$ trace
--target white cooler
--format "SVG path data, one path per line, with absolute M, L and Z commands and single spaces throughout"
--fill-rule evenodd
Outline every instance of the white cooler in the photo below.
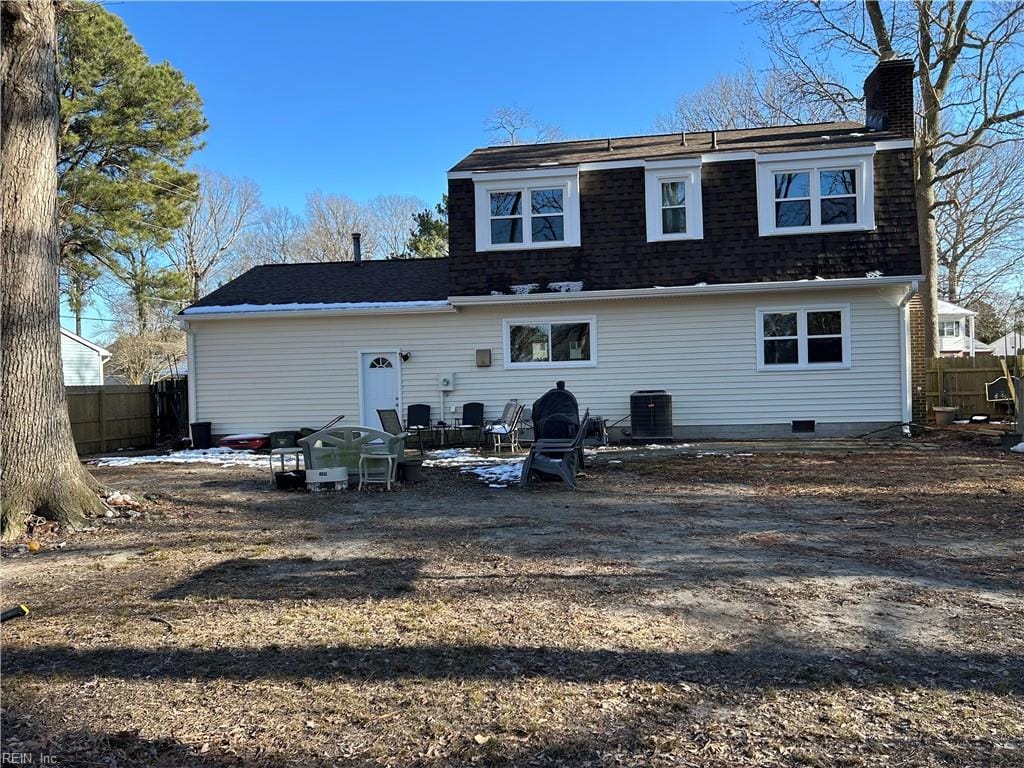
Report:
M 348 490 L 348 469 L 344 467 L 333 467 L 335 468 L 311 469 L 306 469 L 306 487 L 309 492 L 314 493 L 330 491 Z

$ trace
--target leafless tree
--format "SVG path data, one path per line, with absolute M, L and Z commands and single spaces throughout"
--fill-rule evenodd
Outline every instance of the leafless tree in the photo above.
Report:
M 362 236 L 363 258 L 373 258 L 377 249 L 377 238 L 376 223 L 363 205 L 347 196 L 316 191 L 306 196 L 306 229 L 303 245 L 305 255 L 312 262 L 353 261 L 352 234 L 358 231 Z
M 57 85 L 57 4 L 49 0 L 0 4 L 0 81 L 2 108 L 0 131 L 0 165 L 4 169 L 0 191 L 0 359 L 0 476 L 2 480 L 2 537 L 9 541 L 25 532 L 30 514 L 38 514 L 57 521 L 68 531 L 84 526 L 87 516 L 101 512 L 97 483 L 78 460 L 73 440 L 63 380 L 59 336 L 59 280 L 60 246 L 56 216 L 57 180 L 56 162 L 59 103 Z
M 655 129 L 664 132 L 722 130 L 778 126 L 845 119 L 848 113 L 829 102 L 803 98 L 788 72 L 769 69 L 759 73 L 747 64 L 739 73 L 720 75 L 702 88 L 681 95 L 670 113 L 659 116 L 655 124 Z
M 564 141 L 566 137 L 563 131 L 557 126 L 540 121 L 527 111 L 515 106 L 505 106 L 497 109 L 485 120 L 484 128 L 493 143 L 512 145 L 527 143 L 542 143 Z
M 306 221 L 286 207 L 271 207 L 261 209 L 251 225 L 240 237 L 234 250 L 234 257 L 224 277 L 234 277 L 255 266 L 274 264 L 301 262 L 307 260 L 304 245 L 306 230 Z
M 1008 279 L 1024 271 L 1024 183 L 1024 141 L 978 150 L 958 157 L 946 167 L 959 173 L 945 173 L 938 185 L 938 198 L 949 203 L 936 211 L 937 263 L 944 274 L 944 295 L 949 301 L 960 304 L 991 300 Z
M 107 370 L 129 384 L 148 384 L 179 371 L 186 356 L 186 343 L 184 331 L 172 325 L 140 331 L 130 327 L 121 329 L 112 343 L 108 345 L 111 355 Z
M 763 25 L 765 41 L 779 69 L 793 76 L 807 96 L 845 110 L 856 101 L 855 91 L 830 74 L 829 62 L 843 55 L 863 62 L 865 71 L 876 62 L 905 56 L 915 61 L 920 103 L 919 128 L 915 150 L 916 189 L 922 268 L 925 277 L 926 353 L 937 355 L 938 238 L 935 220 L 940 209 L 953 203 L 943 198 L 941 185 L 947 178 L 964 172 L 957 159 L 981 149 L 1020 139 L 1024 112 L 1021 96 L 1024 79 L 1020 50 L 1024 28 L 1024 2 L 965 2 L 846 0 L 842 2 L 761 3 L 748 10 Z
M 415 223 L 415 216 L 427 205 L 418 197 L 394 194 L 376 196 L 368 203 L 368 210 L 373 220 L 377 248 L 382 258 L 406 258 L 410 255 L 408 245 Z
M 174 266 L 189 279 L 190 297 L 194 301 L 199 299 L 205 287 L 206 281 L 228 262 L 232 249 L 243 232 L 251 225 L 253 217 L 259 208 L 259 189 L 250 179 L 238 179 L 204 169 L 200 173 L 199 195 L 196 204 L 192 207 L 183 224 L 165 248 Z

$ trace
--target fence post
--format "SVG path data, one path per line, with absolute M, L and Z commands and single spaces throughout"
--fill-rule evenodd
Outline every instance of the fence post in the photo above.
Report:
M 107 449 L 106 430 L 105 405 L 105 390 L 101 385 L 98 389 L 98 416 L 100 436 L 100 451 L 105 453 Z
M 944 374 L 941 357 L 937 357 L 935 360 L 935 366 L 937 383 L 936 386 L 936 406 L 940 407 L 945 405 L 944 390 Z

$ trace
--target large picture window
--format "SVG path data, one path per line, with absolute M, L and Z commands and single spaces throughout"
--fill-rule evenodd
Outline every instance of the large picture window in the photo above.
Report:
M 759 231 L 761 235 L 781 235 L 819 232 L 874 229 L 873 200 L 873 152 L 847 150 L 840 153 L 832 152 L 793 154 L 778 157 L 786 159 L 758 160 Z
M 505 367 L 557 367 L 592 366 L 596 364 L 595 345 L 595 318 L 573 318 L 548 320 L 505 320 Z
M 579 244 L 578 211 L 578 184 L 576 176 L 567 176 L 563 173 L 558 176 L 492 178 L 476 180 L 477 251 L 574 246 Z
M 850 367 L 850 355 L 848 307 L 815 307 L 792 309 L 757 309 L 757 367 L 761 370 Z

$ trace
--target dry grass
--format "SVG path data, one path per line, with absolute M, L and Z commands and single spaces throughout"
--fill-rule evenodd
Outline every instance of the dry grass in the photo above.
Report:
M 862 452 L 740 456 L 602 454 L 573 495 L 553 485 L 529 491 L 492 490 L 451 470 L 431 470 L 421 486 L 396 492 L 317 497 L 269 492 L 257 471 L 150 466 L 97 472 L 103 482 L 131 493 L 156 492 L 142 519 L 112 521 L 56 550 L 51 537 L 40 553 L 5 560 L 5 600 L 29 602 L 32 616 L 3 626 L 4 749 L 54 755 L 60 765 L 219 766 L 675 765 L 686 766 L 1007 766 L 1024 764 L 1024 560 L 1024 460 L 959 445 L 939 450 L 872 448 Z

